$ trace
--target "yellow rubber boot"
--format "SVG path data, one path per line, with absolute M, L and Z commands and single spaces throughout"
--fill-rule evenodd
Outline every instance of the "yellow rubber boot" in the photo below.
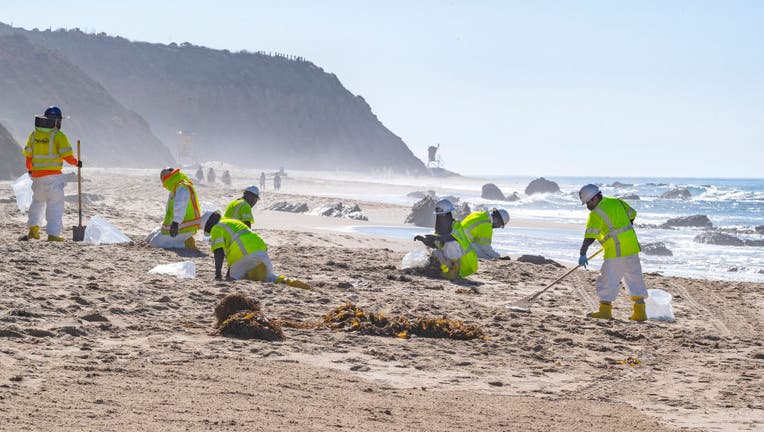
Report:
M 612 319 L 612 305 L 607 303 L 600 302 L 599 306 L 599 310 L 588 314 L 586 315 L 591 318 L 604 319 Z
M 646 321 L 647 319 L 646 311 L 646 307 L 645 303 L 634 303 L 632 316 L 629 318 L 633 321 Z
M 29 239 L 35 239 L 39 240 L 40 239 L 40 235 L 39 230 L 40 232 L 40 227 L 38 226 L 31 226 L 33 227 L 29 227 L 28 238 Z
M 184 244 L 185 248 L 193 250 L 195 250 L 197 249 L 194 237 L 189 237 L 189 238 L 185 240 Z
M 263 282 L 266 281 L 267 275 L 267 269 L 264 263 L 260 263 L 254 268 L 249 270 L 247 274 L 247 279 L 253 281 L 259 281 Z
M 49 242 L 63 242 L 64 240 L 64 238 L 58 236 L 48 235 L 47 240 Z

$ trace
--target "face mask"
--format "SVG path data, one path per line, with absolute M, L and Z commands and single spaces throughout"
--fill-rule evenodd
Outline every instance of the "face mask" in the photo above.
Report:
M 445 214 L 440 214 L 436 215 L 435 228 L 435 232 L 440 235 L 450 234 L 452 230 L 453 221 L 454 221 L 453 217 L 450 212 Z

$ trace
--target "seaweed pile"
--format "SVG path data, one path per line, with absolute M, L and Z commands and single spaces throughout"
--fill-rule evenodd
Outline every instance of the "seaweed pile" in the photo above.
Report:
M 456 340 L 487 339 L 481 327 L 471 324 L 465 324 L 461 321 L 444 318 L 437 318 L 421 317 L 410 320 L 404 317 L 396 316 L 388 317 L 381 313 L 374 313 L 368 312 L 351 303 L 347 303 L 336 308 L 329 314 L 324 317 L 323 323 L 331 329 L 348 331 L 366 335 L 391 336 L 402 338 L 407 338 L 413 335 L 421 337 L 458 339 Z
M 235 293 L 227 296 L 216 306 L 215 313 L 217 320 L 217 334 L 244 339 L 259 339 L 269 341 L 279 341 L 284 339 L 284 334 L 278 322 L 265 317 L 258 302 L 241 293 Z

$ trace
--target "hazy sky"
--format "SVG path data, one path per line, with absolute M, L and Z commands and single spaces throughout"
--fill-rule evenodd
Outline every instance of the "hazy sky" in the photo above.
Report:
M 350 1 L 134 1 L 124 2 L 71 0 L 50 6 L 50 14 L 38 2 L 1 0 L 0 21 L 27 28 L 77 28 L 151 42 L 187 42 L 216 48 L 276 51 L 304 56 L 338 77 L 349 90 L 364 97 L 382 122 L 424 159 L 427 145 L 440 143 L 446 167 L 466 174 L 634 176 L 763 177 L 764 135 L 764 1 L 588 1 Z

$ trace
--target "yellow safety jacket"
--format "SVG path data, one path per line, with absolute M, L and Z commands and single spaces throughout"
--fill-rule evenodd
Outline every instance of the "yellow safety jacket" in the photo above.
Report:
M 253 253 L 263 251 L 267 251 L 267 246 L 259 235 L 249 230 L 247 226 L 240 221 L 232 219 L 223 218 L 210 230 L 211 242 L 211 251 L 223 248 L 229 267 L 242 258 Z
M 635 232 L 631 222 L 636 217 L 637 212 L 622 200 L 617 198 L 604 197 L 596 208 L 590 212 L 586 227 L 585 238 L 594 238 L 602 244 L 605 252 L 604 259 L 634 255 L 640 253 L 640 246 Z
M 41 175 L 60 174 L 63 166 L 63 159 L 69 157 L 73 156 L 72 148 L 65 134 L 54 128 L 48 128 L 36 127 L 34 131 L 30 133 L 28 140 L 23 152 L 25 156 L 31 158 L 31 165 L 32 177 L 37 177 Z
M 242 198 L 240 198 L 229 203 L 225 210 L 223 217 L 225 218 L 234 219 L 244 222 L 250 222 L 250 224 L 253 224 L 252 208 L 247 201 Z
M 455 221 L 452 226 L 452 230 L 451 235 L 454 237 L 461 248 L 462 252 L 462 256 L 460 260 L 459 275 L 461 277 L 466 277 L 476 272 L 478 268 L 478 260 L 476 252 L 472 249 L 471 244 L 459 221 Z M 440 266 L 444 276 L 449 273 L 449 267 L 442 265 Z M 444 245 L 438 241 L 436 245 L 439 249 L 443 249 Z
M 461 224 L 468 239 L 471 243 L 481 245 L 491 245 L 493 229 L 492 225 L 493 221 L 491 215 L 487 212 L 473 212 L 464 218 Z
M 189 192 L 189 200 L 184 217 L 178 228 L 178 233 L 196 232 L 200 226 L 201 220 L 201 215 L 200 208 L 197 196 L 191 180 L 178 169 L 176 169 L 162 179 L 163 185 L 170 193 L 167 205 L 166 213 L 161 230 L 161 234 L 170 235 L 170 228 L 174 218 L 174 212 L 175 194 L 178 186 L 185 186 Z

